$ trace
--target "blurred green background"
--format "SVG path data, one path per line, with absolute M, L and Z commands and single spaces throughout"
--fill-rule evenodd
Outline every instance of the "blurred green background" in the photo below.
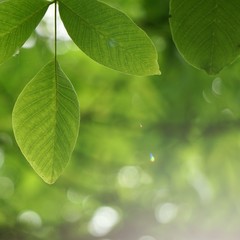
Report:
M 35 174 L 19 150 L 14 139 L 11 123 L 11 114 L 16 98 L 26 84 L 53 56 L 52 49 L 51 12 L 23 48 L 11 59 L 0 66 L 0 240 L 7 240 L 156 240 L 238 240 L 240 236 L 240 186 L 239 182 L 240 124 L 240 64 L 239 60 L 216 76 L 209 76 L 187 64 L 179 55 L 172 41 L 168 21 L 168 0 L 114 0 L 105 0 L 110 4 L 126 12 L 140 26 L 148 33 L 157 47 L 162 75 L 150 77 L 136 77 L 122 74 L 99 65 L 87 57 L 70 42 L 63 33 L 59 30 L 59 62 L 75 87 L 79 97 L 81 112 L 81 123 L 78 141 L 71 160 L 63 175 L 54 185 L 47 185 Z

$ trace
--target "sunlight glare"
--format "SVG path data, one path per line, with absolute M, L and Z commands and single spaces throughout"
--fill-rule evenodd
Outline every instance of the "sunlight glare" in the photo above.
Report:
M 36 29 L 36 31 L 39 35 L 44 37 L 53 39 L 54 37 L 54 4 L 53 4 L 51 5 L 50 5 L 43 19 L 40 23 Z M 71 39 L 66 31 L 66 30 L 58 13 L 57 18 L 57 34 L 58 40 L 67 41 L 71 40 Z
M 36 43 L 37 40 L 36 37 L 32 36 L 31 35 L 27 41 L 26 41 L 22 47 L 22 48 L 29 49 L 34 47 Z

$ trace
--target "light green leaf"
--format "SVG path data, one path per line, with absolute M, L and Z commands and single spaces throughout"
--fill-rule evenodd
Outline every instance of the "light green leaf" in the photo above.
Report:
M 31 34 L 38 24 L 44 15 L 50 3 L 50 2 L 42 0 L 8 0 L 0 2 L 0 65 L 4 61 L 11 57 L 14 53 L 18 51 Z
M 59 0 L 59 9 L 61 17 L 68 33 L 78 47 L 90 57 L 99 63 L 116 70 L 135 75 L 149 75 L 160 74 L 160 73 L 157 61 L 157 53 L 153 44 L 145 32 L 135 25 L 131 19 L 121 12 L 105 4 L 95 0 Z
M 17 99 L 13 112 L 13 128 L 16 140 L 22 152 L 30 164 L 40 177 L 46 182 L 50 184 L 55 182 L 57 178 L 61 175 L 69 160 L 75 145 L 78 134 L 80 121 L 79 105 L 75 91 L 70 81 L 63 72 L 58 64 L 53 61 L 46 65 L 27 85 Z
M 174 41 L 178 49 L 184 58 L 191 64 L 196 67 L 204 70 L 210 74 L 216 74 L 225 66 L 233 62 L 240 53 L 240 7 L 239 0 L 183 0 L 171 0 L 170 7 L 170 12 L 171 16 L 170 21 L 171 28 Z

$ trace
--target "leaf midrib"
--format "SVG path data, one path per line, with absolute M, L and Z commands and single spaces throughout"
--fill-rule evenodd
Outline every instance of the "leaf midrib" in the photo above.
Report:
M 54 110 L 54 124 L 53 139 L 54 139 L 53 143 L 53 147 L 54 151 L 53 150 L 52 164 L 51 177 L 50 181 L 52 182 L 54 178 L 54 167 L 56 159 L 55 158 L 56 149 L 57 135 L 56 130 L 57 132 L 57 116 L 58 108 L 57 110 L 58 100 L 57 98 L 58 94 L 58 83 L 57 85 L 58 80 L 58 76 L 57 72 L 58 70 L 56 54 L 55 52 L 54 65 L 54 94 L 55 98 L 54 105 L 55 103 Z

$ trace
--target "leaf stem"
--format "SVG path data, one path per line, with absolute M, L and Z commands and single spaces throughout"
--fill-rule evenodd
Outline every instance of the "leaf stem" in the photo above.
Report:
M 55 60 L 55 64 L 57 61 L 57 0 L 55 0 L 54 3 L 55 8 L 54 11 L 54 48 Z

